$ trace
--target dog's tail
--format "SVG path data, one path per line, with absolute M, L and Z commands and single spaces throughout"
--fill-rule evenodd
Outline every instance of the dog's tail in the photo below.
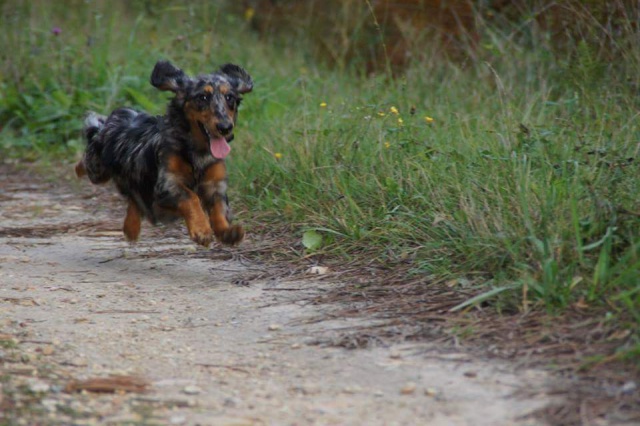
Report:
M 91 143 L 94 138 L 100 131 L 104 126 L 106 119 L 106 117 L 98 114 L 94 112 L 90 111 L 85 118 L 83 132 L 86 139 L 89 144 Z
M 88 176 L 92 183 L 96 184 L 106 182 L 111 178 L 111 174 L 103 164 L 101 160 L 102 148 L 102 138 L 99 136 L 105 124 L 107 117 L 98 114 L 94 112 L 89 112 L 85 118 L 83 130 L 83 134 L 87 142 L 87 148 L 83 157 L 76 165 L 75 170 L 78 177 Z

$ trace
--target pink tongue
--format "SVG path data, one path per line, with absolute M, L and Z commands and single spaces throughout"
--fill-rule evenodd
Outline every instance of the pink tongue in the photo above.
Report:
M 225 138 L 218 138 L 216 139 L 210 139 L 210 151 L 214 158 L 219 159 L 224 159 L 228 155 L 231 150 L 230 146 L 227 142 Z

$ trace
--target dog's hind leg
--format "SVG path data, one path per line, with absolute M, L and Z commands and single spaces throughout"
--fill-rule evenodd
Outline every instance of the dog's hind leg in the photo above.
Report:
M 76 177 L 81 178 L 87 175 L 86 167 L 85 167 L 84 163 L 84 159 L 82 159 L 76 164 L 75 169 Z
M 134 201 L 130 199 L 128 203 L 127 213 L 124 222 L 123 228 L 123 232 L 127 241 L 132 242 L 137 241 L 139 237 L 141 228 L 141 213 L 137 205 Z

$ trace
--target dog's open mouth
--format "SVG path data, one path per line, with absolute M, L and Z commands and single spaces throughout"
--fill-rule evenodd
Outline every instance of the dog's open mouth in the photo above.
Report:
M 208 138 L 209 142 L 210 151 L 213 157 L 217 159 L 224 159 L 231 152 L 231 148 L 227 141 L 225 137 L 213 137 L 202 123 L 198 122 L 200 129 L 204 135 Z

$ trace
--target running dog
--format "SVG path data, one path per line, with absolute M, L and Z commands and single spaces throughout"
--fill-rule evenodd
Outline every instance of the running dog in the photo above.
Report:
M 252 90 L 253 82 L 249 74 L 241 67 L 231 64 L 222 65 L 216 72 L 192 78 L 168 61 L 158 61 L 154 68 L 149 82 L 161 91 L 172 91 L 175 95 L 168 105 L 166 115 L 154 116 L 128 108 L 115 109 L 107 118 L 90 111 L 87 115 L 83 132 L 87 142 L 87 149 L 75 169 L 78 178 L 87 175 L 92 183 L 99 184 L 112 180 L 128 204 L 123 230 L 126 239 L 132 242 L 138 239 L 143 217 L 153 224 L 181 217 L 185 221 L 191 240 L 208 248 L 214 237 L 223 244 L 236 245 L 245 237 L 242 226 L 230 224 L 227 194 L 227 176 L 225 160 L 229 152 L 242 95 Z

